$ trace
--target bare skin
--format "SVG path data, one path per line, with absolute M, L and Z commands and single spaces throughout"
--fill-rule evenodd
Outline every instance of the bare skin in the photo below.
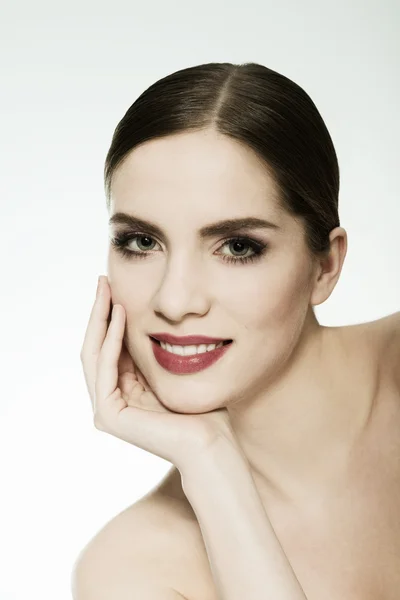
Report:
M 334 340 L 345 345 L 349 359 L 347 372 L 339 372 L 343 393 L 356 385 L 360 399 L 373 397 L 372 411 L 352 451 L 338 467 L 337 477 L 318 494 L 303 503 L 297 498 L 274 497 L 265 490 L 260 479 L 259 491 L 263 498 L 265 508 L 284 549 L 310 600 L 345 598 L 349 600 L 396 600 L 400 583 L 400 392 L 399 380 L 400 312 L 373 322 L 350 326 L 329 328 Z M 180 473 L 174 466 L 159 484 L 144 497 L 110 521 L 84 549 L 85 577 L 97 580 L 100 589 L 104 589 L 104 582 L 118 579 L 126 583 L 127 589 L 134 576 L 134 565 L 140 565 L 141 572 L 148 571 L 150 579 L 156 577 L 163 589 L 175 590 L 190 600 L 218 600 L 200 530 L 193 511 L 182 489 Z
M 112 222 L 111 237 L 123 232 L 133 237 L 126 243 L 127 257 L 110 244 L 108 277 L 113 303 L 124 307 L 125 321 L 119 315 L 103 345 L 109 301 L 100 303 L 93 313 L 83 356 L 89 389 L 97 382 L 97 408 L 111 406 L 117 379 L 116 341 L 124 334 L 127 354 L 142 373 L 166 413 L 151 413 L 145 396 L 138 409 L 123 410 L 124 421 L 108 418 L 106 409 L 99 412 L 104 430 L 170 461 L 174 466 L 161 484 L 113 520 L 89 543 L 78 566 L 77 578 L 88 592 L 77 600 L 107 600 L 107 588 L 115 600 L 129 599 L 139 580 L 164 589 L 175 589 L 191 600 L 214 600 L 216 594 L 202 537 L 192 509 L 181 488 L 179 462 L 185 461 L 198 424 L 211 423 L 221 431 L 234 433 L 247 458 L 260 498 L 285 552 L 310 600 L 367 600 L 380 597 L 393 600 L 399 586 L 398 545 L 400 389 L 398 370 L 399 315 L 353 327 L 320 327 L 310 307 L 326 302 L 339 279 L 347 247 L 345 230 L 338 226 L 330 232 L 330 257 L 312 260 L 306 248 L 303 225 L 278 206 L 276 188 L 264 165 L 244 147 L 210 130 L 153 140 L 134 150 L 114 178 L 111 212 L 135 215 L 139 221 Z M 214 368 L 182 378 L 162 369 L 154 359 L 148 335 L 157 331 L 213 335 L 234 340 L 228 354 Z M 251 263 L 226 264 L 236 251 L 219 232 L 203 239 L 198 233 L 213 230 L 220 220 L 250 216 L 273 221 L 274 229 L 239 232 L 266 245 L 267 250 Z M 106 346 L 99 364 L 93 357 Z
M 370 419 L 353 450 L 340 470 L 336 483 L 302 505 L 300 503 L 266 499 L 264 505 L 287 555 L 310 600 L 345 598 L 349 600 L 396 599 L 400 588 L 400 392 L 398 379 L 400 338 L 399 332 L 400 312 L 387 318 L 361 325 L 333 329 L 333 333 L 344 337 L 346 345 L 353 356 L 362 357 L 350 362 L 348 374 L 342 381 L 343 389 L 352 388 L 351 372 L 355 381 L 361 381 L 366 368 L 376 364 L 373 380 L 376 385 L 376 393 L 370 386 L 358 387 L 360 396 L 374 394 L 374 404 Z M 196 591 L 196 583 L 185 587 L 177 583 L 182 574 L 178 566 L 174 585 L 190 598 L 202 598 L 217 599 L 209 571 L 197 569 L 196 582 L 208 580 L 209 592 L 205 597 Z M 178 474 L 172 469 L 154 494 L 182 498 Z M 359 348 L 366 339 L 371 341 L 363 348 Z M 183 512 L 189 514 L 191 508 L 185 506 Z M 202 547 L 199 542 L 196 552 Z M 193 535 L 195 540 L 197 531 Z

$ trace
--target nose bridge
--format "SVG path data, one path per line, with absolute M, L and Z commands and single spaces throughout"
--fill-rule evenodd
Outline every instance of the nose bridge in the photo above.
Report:
M 209 290 L 204 271 L 202 258 L 200 253 L 197 254 L 185 252 L 172 256 L 167 263 L 160 282 L 152 300 L 153 308 L 157 311 L 162 313 L 167 317 L 174 320 L 179 320 L 185 313 L 202 313 L 207 310 L 209 298 L 208 299 Z

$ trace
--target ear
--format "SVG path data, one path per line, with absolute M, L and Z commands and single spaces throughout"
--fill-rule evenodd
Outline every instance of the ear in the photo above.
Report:
M 336 227 L 330 233 L 330 251 L 325 257 L 317 260 L 315 270 L 315 277 L 310 301 L 312 305 L 317 305 L 321 304 L 327 300 L 335 287 L 340 275 L 347 251 L 347 233 L 343 227 Z

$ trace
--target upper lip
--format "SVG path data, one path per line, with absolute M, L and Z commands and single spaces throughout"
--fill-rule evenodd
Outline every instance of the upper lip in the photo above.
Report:
M 203 344 L 217 343 L 219 342 L 226 341 L 226 338 L 221 338 L 209 337 L 201 335 L 175 336 L 171 334 L 165 333 L 154 333 L 149 336 L 158 340 L 169 343 L 173 345 Z

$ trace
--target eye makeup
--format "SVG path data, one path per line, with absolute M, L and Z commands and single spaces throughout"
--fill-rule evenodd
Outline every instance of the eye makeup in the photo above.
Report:
M 132 233 L 118 232 L 111 239 L 111 244 L 120 255 L 125 259 L 132 260 L 148 258 L 154 252 L 149 252 L 147 248 L 143 250 L 139 250 L 129 248 L 129 244 L 133 242 L 137 244 L 137 240 L 151 240 L 155 241 L 153 237 L 143 232 L 136 232 Z M 235 244 L 250 249 L 253 254 L 245 256 L 229 256 L 225 254 L 220 255 L 224 261 L 231 264 L 244 264 L 253 262 L 258 260 L 267 252 L 268 245 L 264 243 L 245 236 L 237 236 L 226 239 L 220 248 L 232 246 Z M 241 252 L 244 250 L 240 249 L 236 252 Z

